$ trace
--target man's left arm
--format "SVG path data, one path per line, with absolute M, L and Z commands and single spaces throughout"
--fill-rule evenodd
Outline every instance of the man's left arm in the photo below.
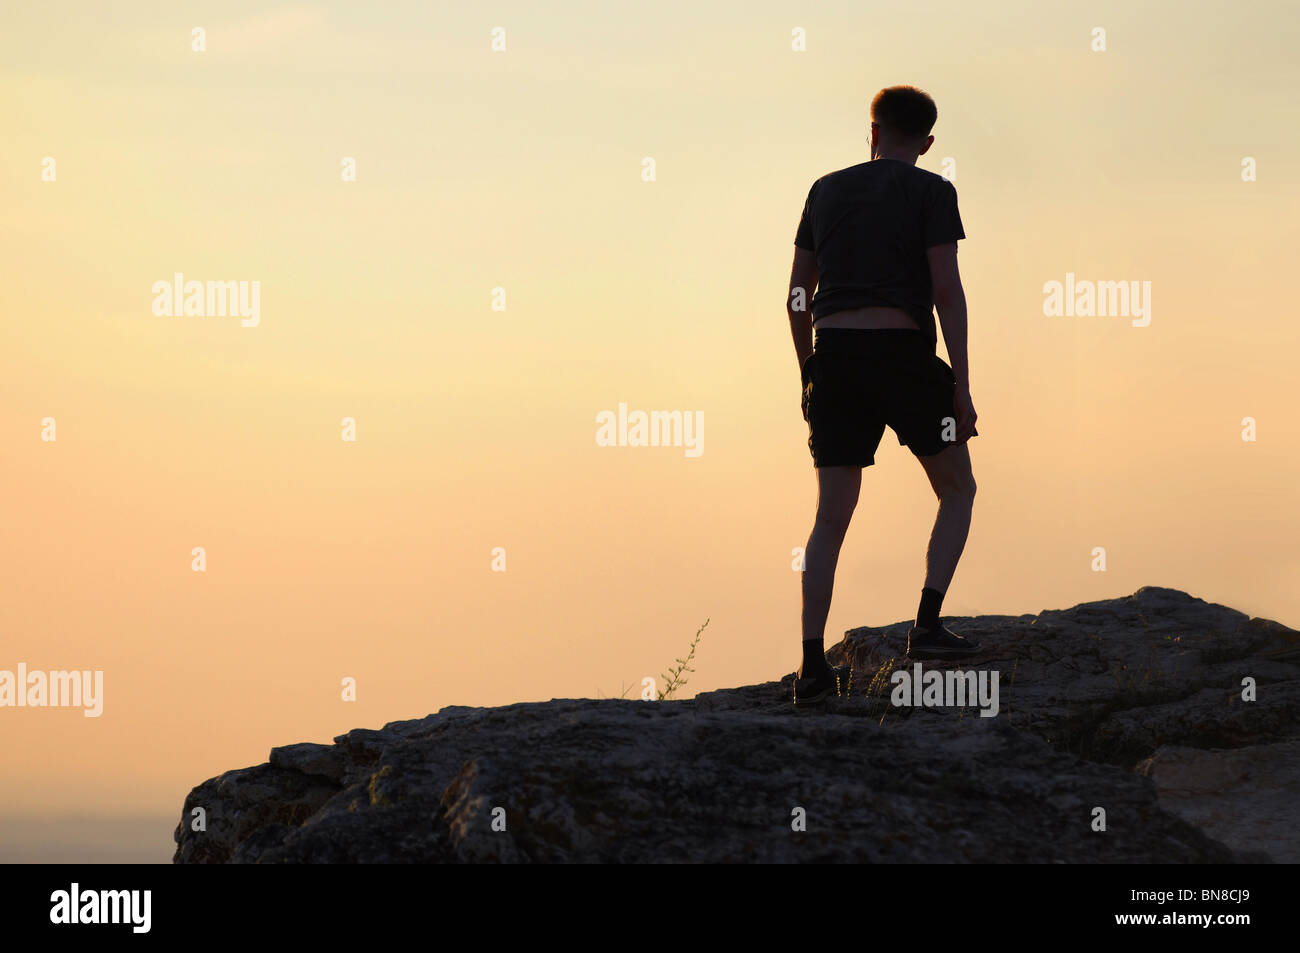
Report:
M 794 255 L 786 306 L 801 376 L 803 365 L 812 352 L 813 348 L 811 301 L 819 279 L 816 256 L 813 250 L 796 246 Z

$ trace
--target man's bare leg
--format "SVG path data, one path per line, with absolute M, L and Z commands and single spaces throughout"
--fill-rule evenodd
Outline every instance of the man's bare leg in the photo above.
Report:
M 842 543 L 858 499 L 861 481 L 861 468 L 854 466 L 817 468 L 819 493 L 815 523 L 805 548 L 802 584 L 803 607 L 802 616 L 802 659 L 794 686 L 795 704 L 815 704 L 831 694 L 850 690 L 841 679 L 842 673 L 832 670 L 825 657 L 824 630 L 831 600 L 835 572 Z
M 925 587 L 945 593 L 950 585 L 968 537 L 976 488 L 967 443 L 946 448 L 937 454 L 917 458 L 924 469 L 938 499 L 939 504 L 926 555 Z
M 908 654 L 913 659 L 966 657 L 978 651 L 978 643 L 956 635 L 942 626 L 939 617 L 942 601 L 951 582 L 968 537 L 976 488 L 967 445 L 963 443 L 945 449 L 934 455 L 918 457 L 936 494 L 939 504 L 926 555 L 926 576 L 916 623 L 909 635 Z
M 859 497 L 862 469 L 856 466 L 821 467 L 817 471 L 819 489 L 815 524 L 806 545 L 802 583 L 803 608 L 802 613 L 802 639 L 821 645 L 831 600 L 835 572 L 842 543 Z

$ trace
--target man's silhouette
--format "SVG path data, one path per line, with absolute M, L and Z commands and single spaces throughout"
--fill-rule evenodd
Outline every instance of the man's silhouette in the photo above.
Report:
M 926 557 L 926 572 L 916 621 L 908 636 L 908 656 L 915 659 L 958 658 L 973 654 L 979 646 L 940 625 L 939 612 L 968 535 L 975 490 L 967 441 L 978 433 L 969 386 L 966 303 L 957 265 L 957 241 L 965 238 L 954 188 L 944 177 L 916 168 L 917 157 L 930 149 L 938 110 L 930 96 L 913 86 L 883 88 L 871 102 L 870 161 L 829 173 L 812 183 L 798 228 L 787 308 L 803 386 L 803 408 L 819 490 L 815 524 L 806 546 L 802 614 L 803 659 L 795 684 L 796 704 L 815 703 L 845 687 L 826 661 L 823 641 L 838 555 L 859 495 L 863 467 L 871 466 L 886 425 L 918 458 L 940 502 Z M 937 356 L 936 306 L 951 366 Z

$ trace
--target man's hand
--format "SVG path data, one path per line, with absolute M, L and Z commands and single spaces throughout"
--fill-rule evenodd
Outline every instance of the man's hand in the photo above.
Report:
M 956 430 L 955 443 L 960 444 L 975 434 L 975 425 L 977 416 L 969 390 L 968 386 L 958 383 L 954 392 L 954 408 L 956 424 Z

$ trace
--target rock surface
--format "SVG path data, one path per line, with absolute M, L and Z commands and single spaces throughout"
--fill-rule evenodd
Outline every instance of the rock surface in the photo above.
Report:
M 850 630 L 827 655 L 854 664 L 852 693 L 813 710 L 796 710 L 789 701 L 793 679 L 703 694 L 686 701 L 557 700 L 487 709 L 451 707 L 425 718 L 347 732 L 330 745 L 303 743 L 273 749 L 267 764 L 225 773 L 196 787 L 185 800 L 174 860 L 181 863 L 374 862 L 1244 862 L 1299 858 L 1300 632 L 1171 590 L 1148 587 L 1130 596 L 1032 615 L 945 618 L 946 625 L 981 639 L 986 651 L 959 668 L 999 672 L 999 714 L 981 718 L 977 708 L 896 707 L 890 700 L 894 670 L 914 671 L 903 655 L 908 624 Z M 190 830 L 194 807 L 206 809 L 207 830 Z M 1255 679 L 1256 701 L 1242 701 L 1242 679 Z M 1106 831 L 1093 831 L 1095 808 L 1105 811 Z M 958 667 L 927 661 L 925 671 Z
M 1162 747 L 1138 767 L 1141 773 L 1154 779 L 1160 805 L 1225 842 L 1256 846 L 1281 863 L 1300 863 L 1300 839 L 1296 832 L 1300 800 L 1300 741 L 1275 744 L 1253 745 L 1237 749 L 1205 751 L 1177 746 Z

